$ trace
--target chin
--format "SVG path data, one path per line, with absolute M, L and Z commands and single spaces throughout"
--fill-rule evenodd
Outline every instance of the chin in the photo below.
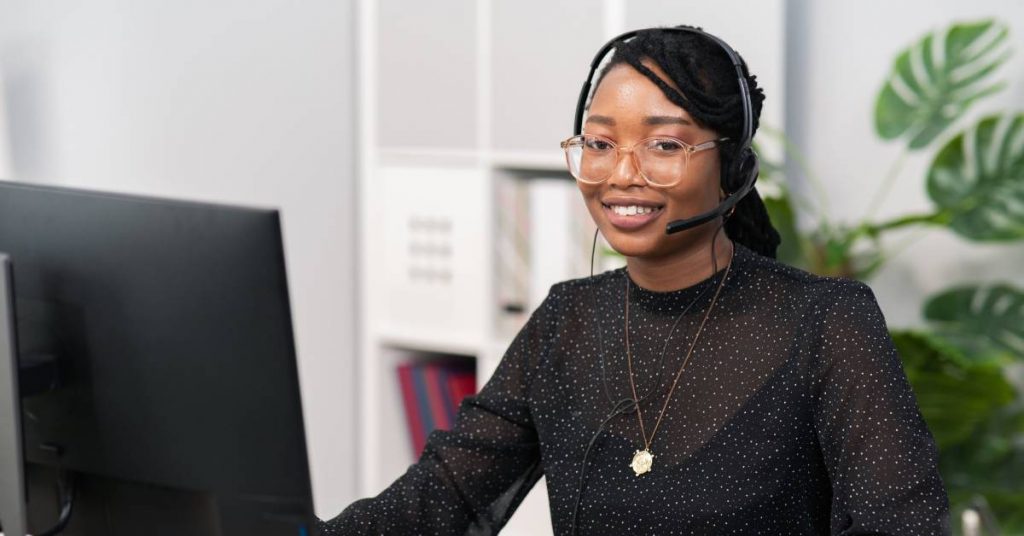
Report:
M 699 227 L 682 231 L 672 235 L 665 235 L 665 223 L 661 222 L 642 232 L 624 232 L 605 222 L 601 227 L 601 234 L 613 250 L 626 257 L 650 259 L 656 259 L 670 256 L 687 248 L 687 244 L 701 241 L 713 224 L 711 222 Z
M 651 236 L 646 233 L 642 235 L 627 235 L 616 230 L 612 229 L 609 233 L 602 229 L 602 235 L 608 243 L 615 251 L 624 256 L 637 258 L 656 257 L 663 255 L 669 248 L 667 243 L 663 239 L 664 237 L 657 237 Z

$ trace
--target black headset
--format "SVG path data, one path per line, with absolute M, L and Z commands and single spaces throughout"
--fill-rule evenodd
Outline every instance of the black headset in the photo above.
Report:
M 643 29 L 627 32 L 614 38 L 601 48 L 592 62 L 587 79 L 580 92 L 574 123 L 574 135 L 581 135 L 583 117 L 594 74 L 609 51 L 624 42 L 644 32 L 655 31 L 685 32 L 702 36 L 717 44 L 728 55 L 736 70 L 744 113 L 743 130 L 731 167 L 727 172 L 730 177 L 744 177 L 744 185 L 738 190 L 728 195 L 716 208 L 691 218 L 669 222 L 666 228 L 666 234 L 671 234 L 700 225 L 729 212 L 753 188 L 759 173 L 758 157 L 752 148 L 753 122 L 753 111 L 744 63 L 733 49 L 721 39 L 697 28 L 685 27 L 668 27 Z M 603 420 L 590 440 L 584 453 L 576 499 L 574 503 L 571 517 L 570 534 L 575 535 L 577 528 L 576 523 L 584 486 L 589 453 L 606 425 L 617 416 L 630 413 L 638 408 L 635 400 L 627 398 L 616 403 L 607 417 Z M 593 250 L 590 264 L 593 275 Z M 595 246 L 597 236 L 595 232 Z
M 689 27 L 666 27 L 635 30 L 621 34 L 604 45 L 598 52 L 591 64 L 588 76 L 580 92 L 574 122 L 574 135 L 580 135 L 582 131 L 583 117 L 594 74 L 609 51 L 626 41 L 644 32 L 655 31 L 684 32 L 701 36 L 716 44 L 727 54 L 736 70 L 744 113 L 743 129 L 730 170 L 726 170 L 727 177 L 741 177 L 745 179 L 741 188 L 730 194 L 715 208 L 693 217 L 669 222 L 666 228 L 666 234 L 671 234 L 697 226 L 728 213 L 753 188 L 759 173 L 759 165 L 757 156 L 752 148 L 753 124 L 753 108 L 746 76 L 746 67 L 739 55 L 726 43 L 721 39 L 700 29 Z

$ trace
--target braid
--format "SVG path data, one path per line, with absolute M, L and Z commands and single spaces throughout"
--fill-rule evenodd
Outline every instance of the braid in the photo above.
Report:
M 731 239 L 766 257 L 777 258 L 777 250 L 781 242 L 781 237 L 772 224 L 765 205 L 755 187 L 736 204 L 734 214 L 726 219 L 725 228 L 727 236 Z
M 656 84 L 670 101 L 686 110 L 700 126 L 714 130 L 734 141 L 742 136 L 744 118 L 742 100 L 736 80 L 735 69 L 731 61 L 719 45 L 698 34 L 666 31 L 655 29 L 640 34 L 616 47 L 614 55 L 600 73 L 595 89 L 610 69 L 617 64 L 628 64 Z M 756 188 L 752 188 L 736 205 L 733 213 L 726 218 L 725 229 L 729 238 L 764 256 L 775 258 L 782 238 L 772 224 L 765 206 Z M 718 151 L 722 170 L 721 185 L 726 192 L 733 192 L 742 187 L 743 178 L 732 176 L 735 150 Z M 749 74 L 744 61 L 744 65 L 753 111 L 753 133 L 757 130 L 764 97 L 763 90 L 757 86 L 756 77 Z M 665 72 L 669 80 L 663 80 L 641 62 L 645 59 L 653 61 Z

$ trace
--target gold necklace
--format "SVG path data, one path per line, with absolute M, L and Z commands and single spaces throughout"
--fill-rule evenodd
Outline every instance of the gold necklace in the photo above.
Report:
M 630 383 L 642 438 L 644 442 L 644 449 L 635 451 L 630 466 L 638 476 L 651 471 L 654 456 L 650 451 L 650 445 L 656 433 L 682 373 L 691 357 L 694 347 L 709 316 L 715 305 L 718 296 L 728 276 L 735 254 L 735 246 L 734 244 L 731 257 L 706 313 L 691 344 L 684 360 L 676 374 L 670 389 L 656 420 L 655 425 L 650 436 L 646 434 L 636 390 L 632 365 L 629 338 L 629 278 L 627 273 L 626 282 L 625 327 L 625 342 Z

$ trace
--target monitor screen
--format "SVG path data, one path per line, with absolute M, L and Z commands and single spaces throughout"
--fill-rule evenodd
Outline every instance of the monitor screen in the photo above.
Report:
M 313 509 L 279 217 L 277 211 L 95 192 L 0 181 L 0 252 L 10 256 L 18 363 L 52 363 L 54 373 L 48 384 L 35 381 L 21 392 L 22 451 L 26 462 L 29 532 L 44 531 L 57 520 L 69 481 L 74 483 L 74 507 L 65 534 L 308 535 L 313 528 Z

